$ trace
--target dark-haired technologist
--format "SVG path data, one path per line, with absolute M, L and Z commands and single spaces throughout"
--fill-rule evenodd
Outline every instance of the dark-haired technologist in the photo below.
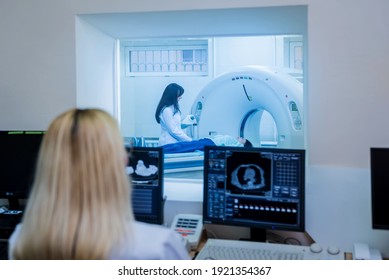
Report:
M 9 243 L 9 259 L 18 259 L 62 260 L 69 259 L 91 260 L 104 259 L 136 259 L 147 260 L 170 259 L 189 259 L 186 249 L 178 234 L 165 227 L 138 222 L 134 220 L 130 196 L 131 190 L 131 183 L 125 171 L 127 156 L 121 134 L 114 118 L 104 111 L 97 109 L 74 109 L 66 112 L 57 117 L 50 125 L 41 145 L 35 179 L 22 221 L 11 235 Z
M 165 88 L 156 109 L 155 116 L 156 121 L 160 124 L 161 129 L 161 133 L 159 139 L 159 146 L 174 143 L 187 141 L 192 141 L 192 138 L 187 135 L 182 128 L 191 125 L 195 124 L 195 120 L 194 116 L 190 115 L 186 117 L 182 123 L 181 117 L 181 113 L 179 103 L 184 93 L 183 87 L 175 83 L 171 83 Z

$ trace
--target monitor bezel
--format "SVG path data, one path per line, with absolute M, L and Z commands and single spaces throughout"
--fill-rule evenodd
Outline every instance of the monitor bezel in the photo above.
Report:
M 144 152 L 157 152 L 160 160 L 158 162 L 158 186 L 159 186 L 157 195 L 159 198 L 158 204 L 156 204 L 156 211 L 158 214 L 156 219 L 143 218 L 148 215 L 139 213 L 133 212 L 134 216 L 137 221 L 149 223 L 162 225 L 164 222 L 164 206 L 165 202 L 164 195 L 164 153 L 162 147 L 148 147 L 134 146 L 132 147 L 126 147 L 128 154 L 128 165 L 130 162 L 131 153 L 135 151 Z M 148 187 L 143 187 L 139 185 L 134 185 L 131 181 L 132 193 L 136 189 L 145 189 Z
M 204 161 L 203 206 L 203 220 L 204 224 L 211 224 L 231 226 L 246 227 L 250 228 L 252 230 L 282 230 L 304 232 L 305 230 L 305 202 L 306 198 L 305 191 L 305 164 L 306 159 L 305 157 L 306 153 L 304 149 L 289 149 L 281 148 L 259 147 L 239 147 L 217 146 L 206 146 L 204 149 Z M 205 179 L 208 178 L 208 167 L 206 166 L 209 159 L 209 150 L 226 150 L 252 152 L 258 153 L 259 152 L 278 152 L 297 153 L 302 157 L 301 164 L 300 180 L 301 184 L 300 189 L 299 205 L 300 209 L 298 216 L 299 223 L 295 225 L 282 224 L 278 223 L 271 224 L 267 222 L 263 222 L 259 221 L 254 223 L 235 221 L 237 220 L 222 220 L 213 218 L 208 216 L 207 204 L 208 198 L 208 181 Z
M 18 135 L 22 137 L 35 136 L 41 136 L 40 142 L 36 150 L 36 154 L 35 163 L 30 175 L 32 176 L 30 181 L 32 181 L 30 185 L 25 187 L 25 188 L 22 192 L 20 188 L 16 191 L 12 191 L 12 189 L 9 185 L 4 187 L 0 186 L 0 199 L 8 200 L 10 209 L 22 208 L 18 200 L 21 199 L 28 199 L 31 189 L 33 182 L 33 178 L 35 175 L 36 165 L 38 160 L 40 149 L 43 139 L 43 138 L 47 131 L 39 130 L 0 130 L 0 137 L 3 137 L 3 135 Z M 1 157 L 0 155 L 0 160 L 4 160 Z
M 389 147 L 370 147 L 370 177 L 371 185 L 370 183 L 371 197 L 371 209 L 372 229 L 389 230 L 389 223 L 382 223 L 382 220 L 378 220 L 379 210 L 382 214 L 382 207 L 385 208 L 384 212 L 389 209 L 389 205 L 387 201 L 389 198 L 389 186 L 386 192 L 387 196 L 383 196 L 383 190 L 380 190 L 383 184 L 378 182 L 377 172 L 384 172 L 376 165 L 382 163 L 381 158 L 385 155 L 389 156 Z M 379 198 L 384 200 L 387 202 L 379 202 Z M 388 178 L 388 184 L 389 182 L 389 176 Z

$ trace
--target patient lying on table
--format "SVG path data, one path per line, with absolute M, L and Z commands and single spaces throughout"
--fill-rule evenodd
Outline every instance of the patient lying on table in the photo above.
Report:
M 248 140 L 244 138 L 240 137 L 233 137 L 229 135 L 216 135 L 197 140 L 187 141 L 169 144 L 161 146 L 165 153 L 181 153 L 199 151 L 203 151 L 205 146 L 222 146 L 245 147 L 253 147 L 252 143 Z

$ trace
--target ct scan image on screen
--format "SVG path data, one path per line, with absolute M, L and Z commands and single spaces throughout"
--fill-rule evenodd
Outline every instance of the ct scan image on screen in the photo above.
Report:
M 127 174 L 131 176 L 132 184 L 139 184 L 158 185 L 159 183 L 158 177 L 159 173 L 159 161 L 161 160 L 157 151 L 140 150 L 136 150 L 131 153 L 129 158 L 129 162 L 126 168 Z
M 235 152 L 226 158 L 227 184 L 226 189 L 232 194 L 243 194 L 268 195 L 271 187 L 270 182 L 271 159 L 268 157 L 264 157 L 260 154 L 255 154 L 244 152 Z
M 290 230 L 303 231 L 305 226 L 305 212 L 304 208 L 305 194 L 304 188 L 305 166 L 305 150 L 260 148 L 249 148 L 218 146 L 205 147 L 204 154 L 205 159 L 204 170 L 203 217 L 204 223 L 241 226 L 252 228 Z
M 132 203 L 135 219 L 139 221 L 156 224 L 163 224 L 164 214 L 163 183 L 163 150 L 159 147 L 126 147 L 128 154 L 128 161 L 126 169 L 132 184 Z

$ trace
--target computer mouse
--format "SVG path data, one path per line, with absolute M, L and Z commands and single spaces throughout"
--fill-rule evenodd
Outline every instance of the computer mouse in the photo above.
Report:
M 330 246 L 327 248 L 327 252 L 332 255 L 337 255 L 340 251 L 338 247 L 334 246 Z
M 322 251 L 322 247 L 320 245 L 316 243 L 312 243 L 310 246 L 310 251 L 314 253 L 320 253 Z

